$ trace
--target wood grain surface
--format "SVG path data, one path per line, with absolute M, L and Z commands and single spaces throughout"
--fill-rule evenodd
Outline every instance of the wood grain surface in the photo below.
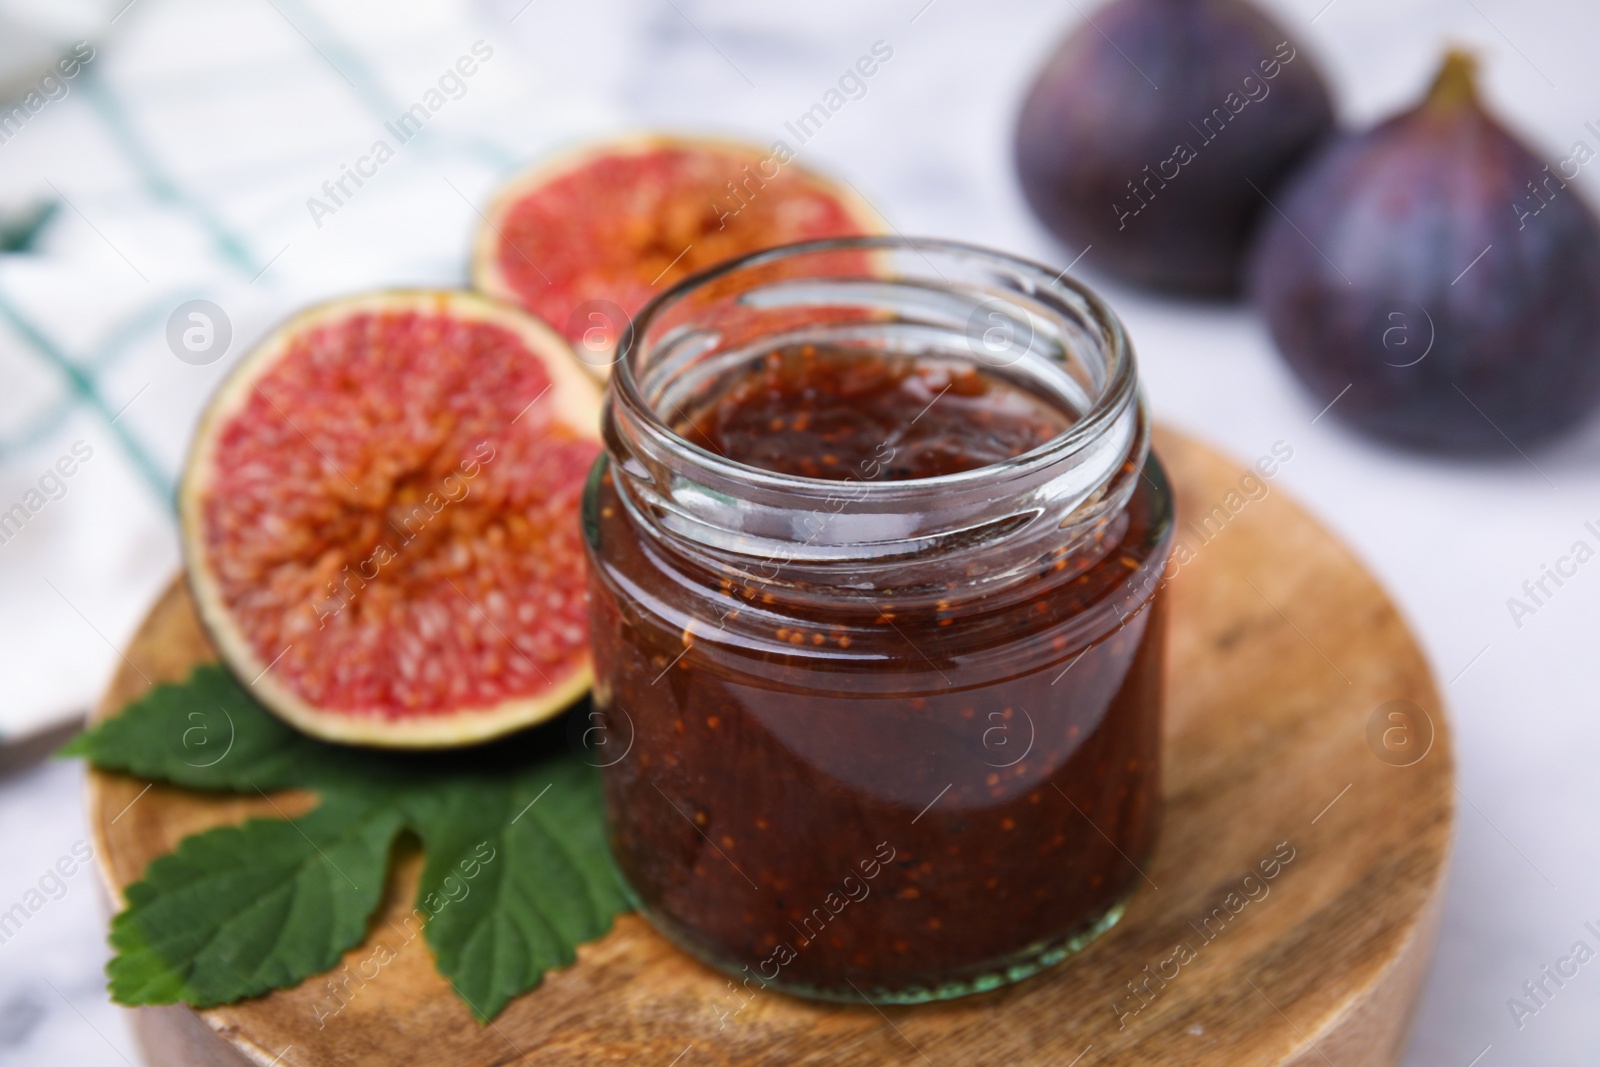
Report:
M 1164 827 L 1157 851 L 1121 924 L 1066 963 L 1013 987 L 962 1000 L 912 1008 L 818 1005 L 764 992 L 738 1010 L 725 979 L 671 947 L 636 916 L 623 916 L 608 937 L 580 949 L 578 963 L 512 1003 L 492 1025 L 480 1027 L 437 974 L 422 939 L 404 941 L 391 922 L 408 912 L 421 857 L 403 854 L 367 942 L 344 959 L 352 967 L 384 940 L 398 955 L 318 1026 L 318 1006 L 330 1003 L 327 978 L 226 1007 L 138 1009 L 135 1026 L 150 1062 L 161 1066 L 401 1064 L 459 1067 L 520 1063 L 722 1067 L 751 1064 L 858 1065 L 1126 1065 L 1379 1067 L 1397 1062 L 1435 935 L 1453 821 L 1452 758 L 1448 727 L 1426 662 L 1394 606 L 1354 557 L 1269 480 L 1241 481 L 1249 469 L 1173 432 L 1156 438 L 1179 498 L 1179 539 L 1190 551 L 1172 581 Z M 102 869 L 114 900 L 151 860 L 192 832 L 274 812 L 269 801 L 187 792 L 118 775 L 91 773 L 88 801 Z M 182 584 L 175 584 L 150 613 L 96 714 L 109 715 L 156 681 L 179 678 L 212 655 Z M 276 796 L 285 811 L 303 810 L 309 797 Z M 1387 718 L 1392 709 L 1414 708 L 1409 721 Z

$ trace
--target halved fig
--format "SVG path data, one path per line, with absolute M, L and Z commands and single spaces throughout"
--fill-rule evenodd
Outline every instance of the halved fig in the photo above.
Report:
M 628 321 L 649 299 L 686 275 L 742 254 L 803 240 L 883 232 L 882 220 L 857 195 L 795 164 L 790 150 L 779 142 L 770 151 L 737 142 L 649 135 L 590 146 L 541 165 L 514 180 L 496 197 L 475 240 L 472 275 L 476 289 L 525 308 L 565 334 L 586 366 L 603 376 L 608 373 L 615 343 Z
M 187 575 L 203 621 L 226 663 L 267 707 L 305 732 L 328 740 L 393 747 L 432 747 L 474 743 L 550 718 L 584 694 L 591 684 L 578 504 L 584 478 L 598 452 L 599 391 L 560 336 L 522 312 L 469 293 L 415 291 L 368 294 L 311 308 L 283 324 L 245 356 L 214 397 L 197 430 L 179 493 Z

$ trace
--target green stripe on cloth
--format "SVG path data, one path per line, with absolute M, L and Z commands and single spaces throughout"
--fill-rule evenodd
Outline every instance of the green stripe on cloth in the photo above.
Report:
M 83 85 L 83 90 L 122 150 L 139 172 L 144 185 L 154 198 L 175 205 L 191 214 L 211 238 L 222 257 L 252 278 L 258 274 L 261 266 L 249 252 L 243 241 L 224 225 L 200 198 L 185 193 L 157 162 L 146 146 L 113 93 L 107 90 L 98 72 L 87 72 Z
M 169 509 L 176 510 L 175 485 L 172 479 L 163 473 L 137 439 L 115 420 L 118 414 L 109 407 L 92 377 L 73 362 L 39 329 L 16 309 L 4 293 L 0 291 L 0 314 L 36 352 L 61 373 L 75 397 L 101 415 L 122 449 L 149 486 Z

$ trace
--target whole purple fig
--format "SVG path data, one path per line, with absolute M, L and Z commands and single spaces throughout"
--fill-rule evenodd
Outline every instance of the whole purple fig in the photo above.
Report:
M 1472 60 L 1452 52 L 1422 104 L 1368 131 L 1326 146 L 1293 178 L 1260 233 L 1250 267 L 1252 294 L 1288 364 L 1336 416 L 1379 438 L 1417 448 L 1454 452 L 1487 452 L 1542 443 L 1571 428 L 1600 402 L 1600 223 L 1569 182 L 1596 151 L 1584 142 L 1552 169 L 1485 111 L 1474 88 Z
M 1074 250 L 1092 244 L 1090 265 L 1138 284 L 1202 295 L 1230 295 L 1238 291 L 1250 232 L 1278 182 L 1333 126 L 1333 109 L 1322 77 L 1285 31 L 1247 0 L 1113 0 L 1067 38 L 1038 77 L 1022 108 L 1013 147 L 1021 186 L 1033 211 L 1057 237 Z

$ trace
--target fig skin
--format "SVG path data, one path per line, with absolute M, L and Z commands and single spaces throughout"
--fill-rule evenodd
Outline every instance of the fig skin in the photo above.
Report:
M 1580 422 L 1600 400 L 1600 224 L 1577 192 L 1483 109 L 1474 90 L 1470 58 L 1452 53 L 1423 104 L 1370 130 L 1327 146 L 1296 175 L 1260 233 L 1251 264 L 1251 294 L 1285 360 L 1322 404 L 1351 388 L 1330 410 L 1335 416 L 1377 438 L 1419 450 L 1469 454 L 1501 452 L 1548 442 Z
M 1023 104 L 1015 134 L 1014 158 L 1023 192 L 1035 215 L 1072 251 L 1092 244 L 1091 266 L 1136 284 L 1202 296 L 1233 296 L 1239 292 L 1250 233 L 1283 176 L 1334 128 L 1333 108 L 1325 83 L 1308 56 L 1276 23 L 1246 0 L 1114 0 L 1069 35 L 1044 67 Z

